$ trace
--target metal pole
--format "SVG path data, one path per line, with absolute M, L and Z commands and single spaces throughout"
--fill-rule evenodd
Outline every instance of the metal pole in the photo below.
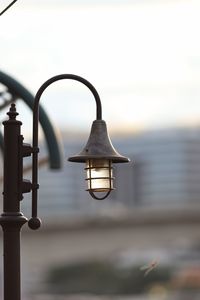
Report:
M 4 300 L 21 300 L 20 255 L 20 235 L 21 227 L 28 221 L 20 211 L 20 202 L 23 198 L 22 194 L 32 191 L 32 217 L 29 221 L 29 227 L 33 229 L 38 229 L 40 226 L 40 220 L 37 216 L 37 191 L 39 187 L 37 180 L 38 164 L 38 129 L 39 101 L 42 94 L 47 87 L 54 82 L 63 79 L 70 79 L 78 81 L 82 83 L 88 87 L 94 96 L 96 103 L 97 120 L 101 120 L 102 116 L 101 103 L 98 93 L 91 83 L 79 76 L 71 74 L 61 74 L 50 79 L 41 86 L 36 95 L 34 103 L 33 116 L 33 147 L 27 144 L 23 144 L 23 137 L 21 134 L 21 127 L 22 123 L 16 119 L 17 114 L 14 102 L 12 103 L 8 113 L 9 119 L 3 122 L 4 128 L 4 180 L 3 203 L 3 212 L 0 217 L 0 224 L 3 230 L 4 256 Z M 32 163 L 33 175 L 32 182 L 23 179 L 23 157 L 32 155 L 33 153 L 33 165 Z
M 12 104 L 8 113 L 9 120 L 3 122 L 4 128 L 4 179 L 3 204 L 3 212 L 0 218 L 0 224 L 3 230 L 4 252 L 4 300 L 21 300 L 20 267 L 20 232 L 21 228 L 27 221 L 27 220 L 20 211 L 20 200 L 22 200 L 22 169 L 23 165 L 22 160 L 23 159 L 22 152 L 22 144 L 23 138 L 20 132 L 21 122 L 16 120 L 17 113 L 15 108 L 15 104 Z

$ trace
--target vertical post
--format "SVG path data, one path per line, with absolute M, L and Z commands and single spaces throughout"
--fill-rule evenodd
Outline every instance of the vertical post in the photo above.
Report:
M 22 170 L 23 166 L 22 159 L 22 142 L 23 138 L 21 135 L 21 127 L 22 123 L 16 119 L 17 114 L 15 104 L 12 104 L 8 113 L 9 119 L 3 122 L 4 128 L 4 180 L 3 203 L 3 212 L 0 218 L 0 224 L 3 230 L 4 254 L 4 300 L 21 300 L 20 266 L 20 234 L 21 228 L 27 221 L 27 220 L 20 211 L 20 200 L 22 200 Z

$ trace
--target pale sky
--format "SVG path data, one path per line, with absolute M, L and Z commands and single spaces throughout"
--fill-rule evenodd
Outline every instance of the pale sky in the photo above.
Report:
M 33 1 L 20 0 L 6 13 L 0 19 L 0 38 L 1 42 L 0 53 L 0 68 L 20 81 L 35 94 L 40 85 L 50 77 L 62 73 L 73 73 L 84 77 L 94 85 L 99 93 L 102 101 L 104 118 L 108 123 L 111 130 L 133 130 L 150 129 L 160 127 L 195 125 L 200 125 L 200 41 L 199 37 L 200 27 L 200 0 L 177 0 L 169 1 L 165 0 L 111 1 L 84 1 L 54 0 Z M 69 81 L 65 81 L 50 87 L 41 101 L 58 127 L 65 127 L 78 130 L 86 129 L 95 117 L 95 106 L 89 90 L 80 84 Z M 10 1 L 0 1 L 2 7 Z M 26 125 L 28 119 L 26 115 L 22 117 Z M 19 108 L 24 115 L 24 108 Z

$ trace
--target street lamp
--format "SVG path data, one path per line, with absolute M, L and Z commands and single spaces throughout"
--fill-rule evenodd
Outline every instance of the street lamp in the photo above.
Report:
M 4 128 L 4 180 L 3 203 L 3 212 L 0 218 L 0 224 L 3 230 L 4 252 L 4 300 L 21 300 L 20 283 L 20 232 L 23 225 L 28 221 L 28 226 L 34 230 L 40 227 L 41 222 L 37 215 L 37 192 L 39 188 L 38 179 L 38 155 L 39 151 L 38 144 L 39 101 L 45 89 L 54 82 L 63 79 L 71 79 L 82 83 L 89 88 L 95 98 L 96 104 L 96 120 L 93 122 L 90 135 L 87 143 L 83 150 L 78 154 L 69 158 L 68 161 L 85 163 L 87 189 L 93 198 L 100 200 L 105 199 L 113 189 L 113 180 L 112 163 L 128 162 L 129 159 L 119 154 L 112 145 L 108 135 L 105 121 L 102 120 L 102 113 L 101 102 L 98 93 L 91 83 L 79 76 L 70 74 L 63 74 L 53 77 L 46 81 L 39 89 L 35 97 L 33 111 L 33 139 L 32 146 L 28 144 L 23 143 L 23 137 L 21 134 L 21 127 L 22 123 L 15 118 L 18 114 L 14 103 L 12 104 L 8 113 L 9 119 L 3 122 Z M 29 221 L 20 211 L 20 201 L 24 198 L 22 194 L 32 192 L 32 216 Z M 23 157 L 32 156 L 32 182 L 28 180 L 23 179 Z

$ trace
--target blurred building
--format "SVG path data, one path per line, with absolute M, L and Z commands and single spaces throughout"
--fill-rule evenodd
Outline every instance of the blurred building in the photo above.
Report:
M 197 203 L 200 199 L 200 129 L 194 128 L 190 129 L 173 129 L 154 131 L 141 134 L 124 143 L 119 147 L 128 154 L 133 160 L 133 164 L 121 166 L 117 167 L 116 185 L 121 187 L 115 193 L 115 198 L 119 201 L 124 201 L 128 206 L 141 205 L 177 205 L 187 203 Z
M 113 139 L 113 143 L 121 154 L 131 157 L 131 163 L 115 165 L 115 182 L 116 190 L 112 192 L 108 200 L 102 201 L 100 206 L 98 201 L 93 200 L 86 191 L 84 164 L 79 164 L 67 162 L 67 157 L 79 152 L 85 144 L 85 140 L 79 139 L 66 139 L 65 144 L 65 157 L 64 166 L 62 171 L 51 171 L 46 168 L 41 168 L 39 174 L 40 182 L 39 199 L 40 213 L 44 216 L 56 215 L 61 216 L 67 213 L 72 214 L 93 214 L 98 212 L 119 209 L 133 208 L 136 206 L 150 206 L 195 204 L 199 201 L 200 195 L 200 128 L 186 128 L 182 129 L 167 129 L 151 131 L 123 138 Z M 23 205 L 27 208 L 27 200 Z

